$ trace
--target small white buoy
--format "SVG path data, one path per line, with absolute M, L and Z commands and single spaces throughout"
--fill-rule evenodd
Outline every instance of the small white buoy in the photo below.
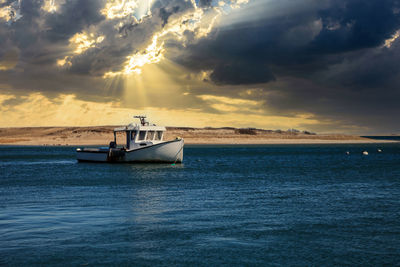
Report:
M 368 155 L 368 152 L 367 151 L 363 151 L 362 154 L 364 155 Z
M 377 149 L 377 152 L 381 153 L 383 151 L 381 149 Z
M 348 151 L 347 150 L 346 155 L 349 155 L 351 153 Z

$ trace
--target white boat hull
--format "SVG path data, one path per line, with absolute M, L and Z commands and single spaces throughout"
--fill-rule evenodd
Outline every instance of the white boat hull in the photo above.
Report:
M 181 163 L 183 160 L 183 150 L 184 142 L 182 138 L 178 140 L 168 141 L 152 145 L 143 146 L 136 149 L 128 150 L 111 149 L 107 150 L 101 149 L 85 149 L 77 151 L 77 157 L 78 161 L 101 162 L 156 162 L 177 163 Z
M 123 161 L 132 162 L 173 162 L 178 163 L 182 162 L 183 158 L 183 147 L 184 143 L 183 139 L 179 140 L 171 141 L 145 147 L 126 151 L 125 157 L 124 157 Z

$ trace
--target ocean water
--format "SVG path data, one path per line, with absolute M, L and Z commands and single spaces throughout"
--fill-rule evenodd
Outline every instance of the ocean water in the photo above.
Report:
M 398 265 L 400 261 L 400 144 L 360 145 L 276 145 L 254 146 L 185 146 L 183 164 L 120 164 L 76 163 L 74 147 L 0 147 L 0 266 L 97 266 L 101 265 L 128 266 L 183 266 L 333 266 L 355 266 Z M 367 157 L 360 153 L 365 150 L 370 151 Z M 376 152 L 379 147 L 383 153 Z

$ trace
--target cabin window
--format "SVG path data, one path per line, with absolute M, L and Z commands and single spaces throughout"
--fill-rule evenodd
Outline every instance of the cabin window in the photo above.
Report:
M 136 134 L 137 136 L 137 131 L 132 131 L 131 134 L 131 140 L 135 140 Z
M 139 136 L 138 140 L 145 140 L 146 132 L 147 131 L 141 131 L 139 132 Z
M 163 132 L 164 131 L 157 131 L 156 133 L 155 140 L 159 140 L 158 141 L 162 140 Z
M 155 133 L 154 131 L 149 131 L 147 135 L 147 139 L 148 141 L 152 141 L 154 137 Z

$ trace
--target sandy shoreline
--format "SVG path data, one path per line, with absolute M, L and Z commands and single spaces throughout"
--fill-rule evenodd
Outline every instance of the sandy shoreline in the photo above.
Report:
M 256 129 L 246 130 L 242 130 L 228 127 L 222 128 L 196 128 L 174 127 L 168 127 L 164 140 L 171 140 L 177 137 L 181 137 L 185 139 L 185 144 L 255 144 L 339 144 L 378 143 L 396 142 L 385 140 L 377 140 L 351 135 L 336 134 L 326 135 L 319 135 L 308 133 L 273 131 Z M 94 127 L 32 127 L 10 128 L 0 128 L 0 145 L 10 145 L 55 146 L 61 145 L 66 146 L 98 145 L 105 146 L 113 139 L 113 129 L 117 126 L 96 126 Z M 121 144 L 125 144 L 125 136 L 121 133 L 117 138 L 117 143 Z

